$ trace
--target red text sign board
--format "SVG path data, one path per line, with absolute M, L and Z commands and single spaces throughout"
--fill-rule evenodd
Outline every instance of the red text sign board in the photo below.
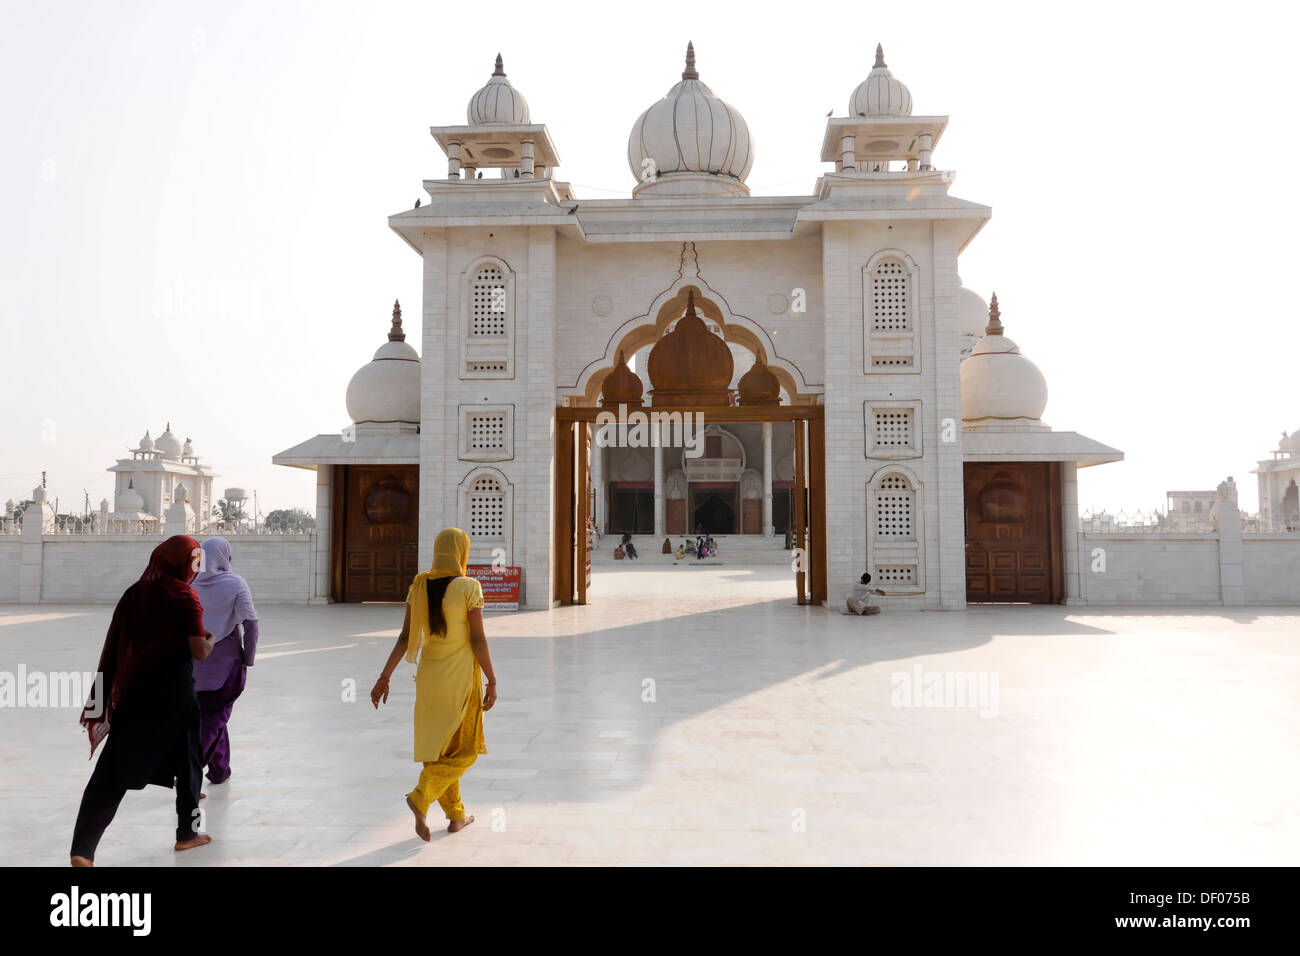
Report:
M 521 567 L 507 567 L 496 570 L 490 566 L 468 566 L 468 574 L 480 582 L 485 604 L 484 611 L 517 611 L 519 607 L 521 584 Z

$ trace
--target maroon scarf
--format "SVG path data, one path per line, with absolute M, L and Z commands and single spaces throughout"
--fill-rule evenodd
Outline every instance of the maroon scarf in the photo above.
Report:
M 117 604 L 105 641 L 98 668 L 102 678 L 102 700 L 96 700 L 96 688 L 92 690 L 80 720 L 90 736 L 91 756 L 109 732 L 113 713 L 136 676 L 177 652 L 177 641 L 203 632 L 201 604 L 190 584 L 198 570 L 200 551 L 199 543 L 188 536 L 176 535 L 165 540 L 152 552 L 148 566 L 138 581 L 126 590 Z

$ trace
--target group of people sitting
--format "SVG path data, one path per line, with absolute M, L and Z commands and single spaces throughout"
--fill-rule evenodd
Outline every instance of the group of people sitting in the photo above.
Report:
M 693 541 L 688 539 L 674 549 L 670 539 L 666 538 L 662 549 L 664 554 L 671 554 L 680 561 L 688 555 L 694 555 L 698 560 L 717 555 L 718 551 L 716 543 L 710 535 L 700 535 Z
M 693 555 L 699 560 L 709 557 L 716 557 L 718 552 L 717 544 L 711 535 L 700 534 L 693 540 L 688 538 L 674 549 L 670 538 L 665 538 L 661 553 L 672 555 L 678 560 L 682 560 L 688 555 Z M 619 544 L 615 548 L 613 555 L 615 559 L 637 559 L 639 556 L 630 533 L 624 533 Z
M 624 533 L 620 543 L 615 549 L 614 554 L 614 559 L 636 559 L 639 557 L 630 533 Z

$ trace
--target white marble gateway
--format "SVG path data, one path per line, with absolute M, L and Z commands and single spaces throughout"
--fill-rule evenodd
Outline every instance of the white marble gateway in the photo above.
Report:
M 347 534 L 330 515 L 344 467 L 418 467 L 418 565 L 427 566 L 437 530 L 455 524 L 471 533 L 479 561 L 496 554 L 523 569 L 524 601 L 531 608 L 551 608 L 555 594 L 556 407 L 594 404 L 620 356 L 644 377 L 646 353 L 683 314 L 664 314 L 691 289 L 733 358 L 732 388 L 761 356 L 780 383 L 781 403 L 824 406 L 829 603 L 838 606 L 865 568 L 877 570 L 894 606 L 962 609 L 967 603 L 963 469 L 966 462 L 1053 463 L 1055 520 L 1070 530 L 1077 525 L 1076 468 L 1119 460 L 1118 450 L 1042 422 L 1048 385 L 980 297 L 958 279 L 958 258 L 992 215 L 989 207 L 951 195 L 954 173 L 935 164 L 948 116 L 921 111 L 878 47 L 856 88 L 843 91 L 846 115 L 827 118 L 823 140 L 807 143 L 810 168 L 824 164 L 811 195 L 753 197 L 746 181 L 763 131 L 751 130 L 740 107 L 745 98 L 688 46 L 684 70 L 664 62 L 664 96 L 626 119 L 630 198 L 584 198 L 560 177 L 557 144 L 498 56 L 488 82 L 470 96 L 464 122 L 430 130 L 447 159 L 446 175 L 423 182 L 427 200 L 389 217 L 390 227 L 418 257 L 424 281 L 416 355 L 396 320 L 389 340 L 347 388 L 348 427 L 336 435 L 319 435 L 274 457 L 277 463 L 316 470 L 320 536 L 315 596 L 339 599 L 328 570 L 332 536 Z M 667 515 L 684 506 L 687 530 L 778 536 L 785 528 L 793 465 L 789 424 L 749 423 L 716 428 L 710 461 L 691 466 L 677 449 L 601 449 L 593 460 L 595 512 L 602 531 L 665 534 Z M 1065 564 L 1060 594 L 1080 594 L 1079 572 L 1057 541 L 1056 562 Z M 824 102 L 824 83 L 805 69 L 806 104 Z M 1049 316 L 1015 316 L 1011 322 L 1026 339 Z M 344 545 L 356 568 L 370 567 L 371 558 Z

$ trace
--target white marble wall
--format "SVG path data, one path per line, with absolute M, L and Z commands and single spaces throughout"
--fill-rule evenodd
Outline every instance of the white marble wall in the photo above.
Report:
M 115 603 L 128 586 L 136 581 L 147 566 L 150 553 L 161 541 L 162 537 L 134 535 L 108 536 L 76 536 L 50 535 L 40 540 L 39 603 Z M 317 536 L 231 535 L 232 569 L 247 579 L 257 603 L 306 603 L 311 596 L 315 563 L 314 558 Z M 8 583 L 0 585 L 0 601 L 13 601 Z M 12 549 L 0 547 L 0 572 L 4 572 L 4 553 Z

